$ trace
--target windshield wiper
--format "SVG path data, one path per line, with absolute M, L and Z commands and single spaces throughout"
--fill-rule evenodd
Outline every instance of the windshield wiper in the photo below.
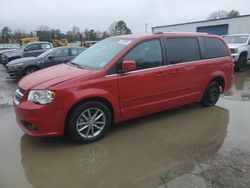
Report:
M 81 69 L 82 69 L 84 68 L 80 65 L 71 61 L 72 62 L 67 63 L 71 65 L 72 65 Z

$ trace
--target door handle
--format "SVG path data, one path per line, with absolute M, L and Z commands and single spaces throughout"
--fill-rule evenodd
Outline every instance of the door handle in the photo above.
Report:
M 166 75 L 166 73 L 158 73 L 156 76 L 158 78 L 167 76 Z
M 181 73 L 181 70 L 173 70 L 173 71 L 169 73 L 173 74 L 177 74 Z

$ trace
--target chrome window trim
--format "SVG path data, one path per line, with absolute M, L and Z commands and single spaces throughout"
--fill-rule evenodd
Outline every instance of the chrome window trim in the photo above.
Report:
M 179 63 L 175 64 L 171 64 L 160 66 L 150 68 L 138 70 L 132 71 L 125 74 L 130 74 L 144 71 L 153 70 L 167 67 L 171 67 L 176 66 L 182 64 L 182 65 L 185 64 L 190 64 L 194 63 L 201 62 L 201 63 L 205 61 L 212 60 L 221 59 L 225 59 L 230 58 L 230 56 L 227 56 L 223 57 L 213 58 L 207 59 L 203 59 L 194 61 Z M 107 75 L 104 77 L 110 77 L 120 75 L 122 75 L 117 73 L 115 74 Z

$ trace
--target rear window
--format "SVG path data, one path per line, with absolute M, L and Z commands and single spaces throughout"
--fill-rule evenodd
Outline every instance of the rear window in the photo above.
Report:
M 168 62 L 171 64 L 175 64 L 185 62 L 200 60 L 201 58 L 200 54 L 200 50 L 197 38 L 166 38 L 166 51 Z
M 215 58 L 219 57 L 223 57 L 228 56 L 227 48 L 226 47 L 224 43 L 220 40 L 216 38 L 212 38 L 204 37 L 202 39 L 203 41 L 205 53 L 204 56 L 205 59 Z

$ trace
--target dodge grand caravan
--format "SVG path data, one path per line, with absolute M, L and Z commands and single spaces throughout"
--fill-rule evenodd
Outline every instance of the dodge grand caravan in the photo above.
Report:
M 128 35 L 108 38 L 92 46 L 67 64 L 62 64 L 33 73 L 23 78 L 19 83 L 15 94 L 14 105 L 18 125 L 26 134 L 34 136 L 53 136 L 66 134 L 73 140 L 80 143 L 86 143 L 96 141 L 106 134 L 111 124 L 172 108 L 191 103 L 198 102 L 205 106 L 211 106 L 215 105 L 221 93 L 230 89 L 233 75 L 233 60 L 226 44 L 223 39 L 217 36 L 202 34 L 170 34 L 156 34 L 140 36 Z

